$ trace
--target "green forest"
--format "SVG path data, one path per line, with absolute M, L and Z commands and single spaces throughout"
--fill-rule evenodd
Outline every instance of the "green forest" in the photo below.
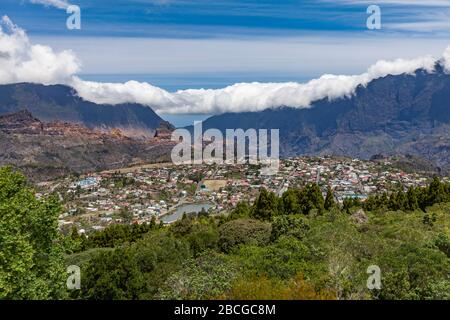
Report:
M 330 187 L 324 197 L 318 184 L 308 184 L 299 189 L 290 189 L 280 197 L 263 189 L 254 203 L 239 203 L 229 215 L 215 216 L 205 211 L 197 216 L 184 216 L 182 220 L 167 226 L 154 222 L 147 225 L 114 225 L 86 237 L 75 230 L 66 235 L 58 231 L 58 218 L 62 208 L 56 196 L 36 200 L 34 188 L 21 174 L 8 167 L 0 168 L 0 299 L 78 299 L 101 300 L 158 299 L 226 299 L 237 300 L 258 299 L 309 300 L 334 299 L 345 300 L 378 299 L 382 300 L 413 299 L 450 299 L 450 184 L 443 183 L 437 178 L 432 179 L 427 187 L 406 189 L 401 186 L 387 193 L 370 197 L 364 202 L 354 199 L 346 199 L 342 205 L 338 204 Z M 66 269 L 71 264 L 81 268 L 81 290 L 67 290 L 66 283 L 68 275 Z M 369 266 L 375 266 L 381 270 L 381 288 L 370 290 L 367 285 Z

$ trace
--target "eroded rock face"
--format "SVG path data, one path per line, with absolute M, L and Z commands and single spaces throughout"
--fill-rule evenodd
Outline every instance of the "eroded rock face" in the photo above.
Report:
M 70 173 L 79 173 L 112 169 L 142 163 L 170 161 L 170 152 L 174 144 L 171 140 L 134 138 L 125 136 L 120 129 L 107 130 L 92 130 L 83 125 L 59 121 L 49 122 L 43 122 L 32 115 L 29 111 L 24 110 L 16 113 L 0 116 L 0 165 L 12 165 L 22 170 L 31 178 L 35 180 L 45 180 Z
M 102 136 L 119 139 L 128 139 L 128 137 L 122 135 L 120 129 L 113 129 L 109 134 L 104 132 L 90 129 L 83 125 L 66 122 L 56 121 L 45 123 L 35 117 L 27 110 L 21 110 L 20 112 L 0 116 L 0 131 L 7 134 L 37 135 L 62 136 L 75 136 L 95 138 L 101 138 Z
M 0 131 L 11 134 L 15 133 L 20 134 L 40 134 L 44 131 L 43 123 L 34 117 L 32 115 L 28 110 L 23 110 L 16 113 L 0 116 Z
M 171 140 L 172 130 L 162 127 L 164 128 L 160 128 L 156 129 L 155 133 L 154 138 L 160 140 Z

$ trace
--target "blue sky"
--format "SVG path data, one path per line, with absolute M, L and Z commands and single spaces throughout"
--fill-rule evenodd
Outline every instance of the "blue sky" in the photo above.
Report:
M 127 0 L 74 0 L 68 2 L 81 7 L 82 21 L 82 30 L 67 30 L 66 25 L 67 14 L 64 9 L 56 7 L 50 3 L 63 3 L 67 0 L 0 0 L 0 15 L 8 15 L 14 23 L 25 29 L 33 42 L 49 45 L 57 50 L 72 49 L 82 62 L 81 77 L 86 80 L 116 82 L 131 80 L 146 81 L 170 91 L 191 88 L 220 88 L 238 82 L 267 82 L 304 81 L 326 73 L 349 74 L 360 73 L 379 59 L 410 58 L 426 54 L 439 55 L 450 42 L 450 0 L 381 0 L 377 1 L 353 0 L 330 1 L 322 0 L 285 1 L 275 0 Z M 382 30 L 368 30 L 366 26 L 367 15 L 366 10 L 371 3 L 381 6 Z
M 337 0 L 333 1 L 319 0 L 223 0 L 216 1 L 200 0 L 75 0 L 69 2 L 81 7 L 83 15 L 83 29 L 78 35 L 86 36 L 190 38 L 279 36 L 293 36 L 311 32 L 349 32 L 358 33 L 366 31 L 366 9 L 369 4 L 379 4 L 382 8 L 384 28 L 384 33 L 423 33 L 446 34 L 448 30 L 449 0 L 386 0 L 376 1 L 354 0 Z M 31 35 L 54 35 L 77 36 L 74 32 L 65 29 L 65 14 L 62 10 L 50 5 L 34 4 L 30 2 L 52 3 L 52 0 L 2 0 L 0 10 L 18 24 L 27 30 Z
M 424 53 L 424 48 L 429 48 L 432 55 L 443 48 L 450 35 L 450 0 L 380 0 L 375 2 L 362 0 L 195 0 L 74 0 L 69 3 L 80 6 L 82 15 L 82 30 L 67 30 L 66 25 L 67 13 L 62 9 L 54 6 L 34 3 L 66 2 L 70 0 L 0 0 L 0 15 L 6 14 L 36 42 L 48 44 L 57 49 L 73 49 L 83 62 L 83 74 L 167 74 L 216 72 L 221 73 L 238 73 L 273 74 L 275 78 L 291 73 L 300 74 L 302 79 L 328 72 L 339 72 L 350 73 L 360 71 L 378 59 L 385 58 L 406 57 Z M 373 3 L 379 3 L 382 15 L 382 30 L 371 30 L 366 29 L 367 7 Z M 375 54 L 373 46 L 383 47 Z M 351 51 L 359 53 L 357 57 L 343 50 Z M 259 58 L 253 59 L 257 52 Z M 313 59 L 317 55 L 317 64 Z M 229 57 L 217 58 L 224 55 Z
M 0 14 L 6 14 L 36 41 L 45 42 L 58 49 L 72 49 L 81 57 L 84 67 L 82 72 L 86 74 L 126 74 L 143 73 L 167 74 L 217 72 L 222 73 L 269 73 L 279 77 L 290 72 L 303 74 L 300 78 L 312 77 L 327 72 L 357 72 L 378 59 L 421 54 L 424 48 L 429 48 L 434 53 L 442 49 L 450 35 L 450 0 L 384 0 L 376 1 L 382 9 L 382 30 L 371 31 L 366 28 L 367 8 L 373 1 L 359 0 L 218 0 L 74 0 L 69 3 L 80 6 L 82 14 L 82 30 L 68 30 L 65 26 L 67 15 L 64 10 L 48 5 L 36 4 L 31 2 L 63 2 L 69 0 L 1 0 Z M 358 53 L 360 57 L 350 57 L 342 62 L 345 47 Z M 304 65 L 292 68 L 293 60 L 304 61 Z M 369 42 L 383 48 L 376 54 Z M 262 58 L 254 60 L 250 57 L 258 52 Z M 318 59 L 316 64 L 312 64 L 311 57 L 317 55 Z M 216 57 L 227 54 L 230 58 L 220 59 Z M 127 65 L 118 62 L 127 59 Z M 155 58 L 148 62 L 150 54 Z M 413 49 L 412 41 L 418 46 Z M 288 56 L 289 51 L 296 57 Z M 336 57 L 328 57 L 334 53 Z
M 171 37 L 179 38 L 214 37 L 230 37 L 276 35 L 285 36 L 313 30 L 326 30 L 339 31 L 348 30 L 361 31 L 365 26 L 365 10 L 368 6 L 363 4 L 349 5 L 337 5 L 333 2 L 306 0 L 302 1 L 234 0 L 219 1 L 199 0 L 194 1 L 184 0 L 117 0 L 109 1 L 76 0 L 69 3 L 81 6 L 83 14 L 83 36 L 94 36 Z M 75 35 L 64 28 L 64 14 L 56 8 L 49 5 L 45 8 L 27 1 L 2 0 L 2 8 L 15 21 L 33 34 Z
M 449 0 L 386 0 L 376 1 L 354 0 L 337 0 L 333 1 L 319 0 L 222 0 L 216 1 L 202 0 L 75 0 L 69 2 L 81 7 L 83 14 L 83 31 L 77 35 L 91 36 L 170 37 L 175 38 L 208 37 L 233 37 L 274 35 L 281 36 L 290 36 L 313 31 L 343 31 L 364 32 L 366 24 L 366 9 L 369 4 L 378 4 L 382 7 L 384 23 L 391 26 L 386 32 L 400 31 L 405 32 L 431 31 L 436 32 L 449 29 L 445 27 L 449 13 Z M 17 23 L 28 30 L 32 34 L 43 34 L 77 36 L 64 28 L 65 14 L 59 9 L 51 5 L 39 5 L 30 0 L 2 0 L 1 10 Z M 34 0 L 34 2 L 51 3 L 53 0 Z M 402 26 L 407 26 L 409 30 L 405 30 Z

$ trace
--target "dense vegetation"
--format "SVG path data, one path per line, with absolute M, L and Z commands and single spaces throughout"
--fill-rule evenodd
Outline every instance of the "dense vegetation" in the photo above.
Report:
M 0 168 L 0 299 L 57 299 L 66 297 L 67 293 L 65 289 L 66 279 L 64 261 L 64 239 L 59 233 L 57 219 L 61 208 L 54 198 L 46 199 L 40 201 L 36 199 L 32 190 L 27 186 L 25 178 L 21 175 L 13 172 L 11 168 Z
M 76 230 L 64 238 L 56 232 L 58 205 L 51 199 L 37 201 L 22 176 L 7 169 L 1 169 L 0 177 L 0 297 L 17 299 L 28 298 L 64 298 L 66 294 L 75 299 L 450 299 L 450 186 L 435 179 L 425 188 L 398 189 L 383 195 L 373 196 L 363 203 L 350 198 L 341 206 L 336 203 L 330 187 L 325 198 L 316 184 L 309 184 L 300 189 L 289 190 L 280 197 L 263 189 L 254 204 L 240 203 L 228 216 L 212 217 L 204 213 L 198 217 L 187 216 L 168 227 L 153 223 L 144 226 L 130 225 L 115 225 L 87 237 L 77 235 Z M 64 292 L 64 266 L 73 264 L 80 266 L 82 271 L 81 290 Z M 367 268 L 371 265 L 380 266 L 382 286 L 380 290 L 368 290 L 367 285 Z M 61 258 L 65 252 L 65 265 Z

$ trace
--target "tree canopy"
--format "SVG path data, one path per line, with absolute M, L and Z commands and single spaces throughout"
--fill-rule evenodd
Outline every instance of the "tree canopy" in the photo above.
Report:
M 16 172 L 11 167 L 2 167 L 0 171 L 0 299 L 57 299 L 66 297 L 66 275 L 64 265 L 64 249 L 61 235 L 58 231 L 58 216 L 60 212 L 60 205 L 55 198 L 37 200 L 33 191 L 28 185 L 24 176 Z

